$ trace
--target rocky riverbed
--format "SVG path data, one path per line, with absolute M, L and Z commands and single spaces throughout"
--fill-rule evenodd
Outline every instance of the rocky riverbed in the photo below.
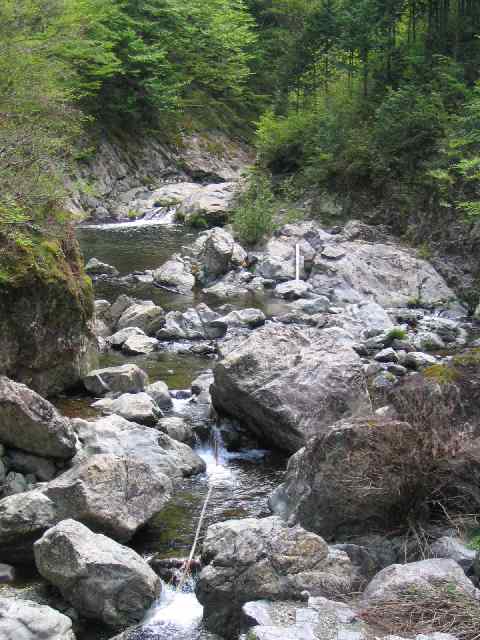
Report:
M 462 607 L 473 617 L 480 613 L 479 557 L 466 543 L 459 516 L 478 512 L 480 477 L 478 453 L 478 327 L 439 273 L 430 264 L 382 230 L 351 220 L 344 228 L 327 229 L 314 220 L 285 225 L 262 247 L 249 252 L 222 226 L 196 233 L 174 224 L 164 200 L 156 221 L 82 227 L 78 233 L 96 293 L 94 330 L 101 359 L 73 393 L 50 402 L 26 386 L 2 376 L 0 380 L 0 562 L 0 637 L 54 640 L 243 638 L 263 640 L 358 640 L 398 636 L 423 640 L 462 640 L 468 636 L 446 616 L 440 623 L 402 625 L 395 615 L 415 589 L 416 598 Z M 178 592 L 171 586 L 187 556 L 206 496 L 210 495 L 194 577 Z M 194 193 L 176 185 L 183 218 L 212 204 L 198 184 Z M 301 258 L 297 275 L 295 255 L 298 246 Z

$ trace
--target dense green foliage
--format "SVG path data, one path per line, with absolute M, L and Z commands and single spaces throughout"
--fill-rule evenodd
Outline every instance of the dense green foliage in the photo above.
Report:
M 0 281 L 11 279 L 10 267 L 17 263 L 36 265 L 44 263 L 42 241 L 59 243 L 66 228 L 63 207 L 65 177 L 70 161 L 79 155 L 79 141 L 84 127 L 94 121 L 107 128 L 136 128 L 145 126 L 174 129 L 184 125 L 186 117 L 201 121 L 203 108 L 213 102 L 217 111 L 241 109 L 253 99 L 249 81 L 255 42 L 254 21 L 240 0 L 54 0 L 4 0 L 0 5 Z
M 251 127 L 256 119 L 259 164 L 276 174 L 294 176 L 295 185 L 345 193 L 368 192 L 374 201 L 391 201 L 399 208 L 446 209 L 461 219 L 474 219 L 480 215 L 480 84 L 480 4 L 473 0 L 4 0 L 0 6 L 0 215 L 2 237 L 8 246 L 28 243 L 31 223 L 51 228 L 51 220 L 61 218 L 62 177 L 85 123 L 97 121 L 104 127 L 147 127 L 172 134 L 193 127 L 238 129 L 239 121 Z M 271 192 L 258 176 L 237 208 L 234 222 L 241 235 L 251 243 L 273 228 Z
M 271 106 L 261 118 L 258 127 L 258 145 L 261 162 L 277 173 L 296 174 L 299 185 L 318 186 L 344 193 L 366 190 L 378 201 L 387 201 L 407 210 L 413 206 L 432 209 L 444 207 L 461 216 L 480 216 L 480 90 L 476 84 L 480 77 L 480 3 L 471 0 L 301 0 L 259 0 L 253 3 L 262 28 L 259 46 L 268 54 L 275 50 L 275 73 L 270 76 Z

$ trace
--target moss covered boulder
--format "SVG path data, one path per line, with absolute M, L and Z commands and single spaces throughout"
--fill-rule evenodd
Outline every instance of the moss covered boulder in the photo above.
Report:
M 0 373 L 26 384 L 43 395 L 52 395 L 75 385 L 86 372 L 95 366 L 95 351 L 91 323 L 93 316 L 93 293 L 90 280 L 84 273 L 82 260 L 74 234 L 67 226 L 62 226 L 49 235 L 33 228 L 17 233 L 6 234 L 0 228 Z

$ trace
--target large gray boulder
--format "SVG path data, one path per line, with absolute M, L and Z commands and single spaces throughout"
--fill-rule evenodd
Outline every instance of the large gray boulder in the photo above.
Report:
M 144 391 L 145 387 L 148 383 L 148 377 L 146 373 L 135 364 L 127 364 L 119 366 L 93 370 L 88 375 L 83 378 L 83 382 L 87 390 L 95 396 L 101 396 L 110 393 L 138 393 Z
M 204 286 L 214 281 L 220 277 L 226 274 L 231 270 L 242 265 L 247 260 L 247 253 L 234 239 L 227 231 L 221 228 L 214 228 L 200 235 L 194 246 L 194 251 L 198 266 L 196 276 L 197 282 Z
M 221 413 L 238 419 L 264 442 L 293 453 L 304 445 L 308 438 L 320 433 L 340 418 L 350 416 L 369 407 L 369 402 L 360 358 L 350 346 L 339 342 L 334 334 L 306 330 L 271 323 L 255 331 L 244 341 L 223 347 L 229 350 L 214 369 L 214 383 L 211 390 L 214 407 Z
M 68 419 L 62 417 L 56 410 L 53 405 L 26 386 L 1 376 L 0 381 L 0 443 L 34 454 L 51 458 L 68 459 L 75 455 L 76 449 L 76 439 L 74 431 Z
M 9 562 L 31 562 L 34 543 L 46 530 L 64 519 L 73 518 L 94 529 L 122 542 L 130 539 L 138 529 L 163 507 L 170 497 L 172 486 L 166 475 L 159 472 L 138 458 L 107 454 L 95 455 L 61 475 L 41 489 L 36 489 L 8 497 L 0 501 L 0 559 Z
M 103 453 L 112 453 L 119 456 L 134 456 L 155 470 L 173 478 L 178 478 L 205 471 L 205 463 L 190 447 L 171 438 L 155 429 L 130 422 L 117 415 L 113 415 L 91 422 L 78 419 L 73 422 L 83 448 L 78 457 L 82 459 L 92 455 Z
M 165 319 L 165 314 L 162 308 L 156 305 L 151 301 L 143 301 L 134 304 L 125 310 L 120 317 L 117 323 L 117 329 L 120 330 L 129 327 L 136 327 L 142 330 L 148 335 L 153 335 L 163 326 Z
M 480 598 L 480 593 L 466 576 L 463 570 L 453 559 L 429 559 L 402 565 L 397 564 L 387 567 L 378 573 L 368 585 L 362 596 L 362 605 L 367 607 L 373 605 L 377 605 L 383 602 L 394 600 L 400 595 L 413 588 L 418 593 L 428 593 L 431 588 L 440 584 L 449 585 L 453 588 L 457 588 L 465 593 L 478 599 Z
M 163 414 L 161 410 L 150 395 L 145 392 L 131 394 L 123 394 L 114 399 L 110 398 L 105 398 L 95 402 L 92 406 L 101 410 L 106 414 L 116 414 L 130 421 L 149 426 L 155 426 L 159 419 Z
M 270 505 L 274 512 L 291 522 L 297 522 L 306 528 L 329 539 L 363 534 L 373 530 L 390 530 L 404 523 L 415 497 L 418 501 L 432 487 L 431 459 L 425 459 L 422 465 L 417 464 L 413 453 L 418 445 L 418 428 L 407 423 L 396 420 L 387 420 L 377 416 L 343 420 L 329 428 L 325 433 L 311 438 L 303 448 L 290 458 L 284 483 L 275 490 L 270 498 Z M 421 474 L 428 471 L 428 476 Z
M 0 597 L 0 637 L 4 640 L 75 640 L 71 619 L 50 607 L 28 600 Z
M 231 637 L 239 626 L 242 606 L 248 601 L 259 599 L 288 600 L 299 600 L 303 591 L 307 590 L 311 595 L 328 597 L 349 592 L 355 580 L 355 575 L 351 562 L 345 553 L 330 549 L 322 538 L 299 527 L 288 527 L 277 516 L 263 519 L 250 518 L 224 522 L 209 527 L 203 544 L 202 557 L 206 565 L 200 575 L 196 590 L 197 596 L 204 608 L 204 621 L 208 629 L 223 636 Z
M 414 251 L 394 244 L 370 243 L 359 240 L 334 243 L 335 253 L 325 249 L 317 254 L 314 260 L 312 272 L 309 281 L 315 291 L 322 294 L 329 293 L 336 302 L 356 303 L 368 300 L 376 302 L 384 307 L 404 307 L 413 302 L 419 303 L 424 306 L 439 306 L 456 298 L 454 293 L 447 285 L 444 280 L 429 263 L 417 257 Z
M 180 293 L 185 294 L 190 293 L 195 285 L 195 278 L 192 272 L 192 266 L 189 261 L 177 255 L 175 255 L 153 273 L 154 281 L 159 285 L 174 289 Z
M 110 626 L 120 627 L 139 622 L 161 592 L 161 581 L 148 564 L 134 551 L 101 534 L 96 534 L 82 524 L 73 520 L 64 520 L 46 532 L 34 545 L 34 551 L 36 566 L 42 577 L 59 589 L 63 597 L 84 617 L 99 620 Z

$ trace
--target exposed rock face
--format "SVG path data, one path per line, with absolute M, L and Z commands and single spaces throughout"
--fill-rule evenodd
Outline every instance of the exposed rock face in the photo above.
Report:
M 128 541 L 140 526 L 144 524 L 163 507 L 170 496 L 171 482 L 167 477 L 137 458 L 120 457 L 110 454 L 93 456 L 60 476 L 42 488 L 7 497 L 0 501 L 0 557 L 11 562 L 29 562 L 32 557 L 32 545 L 46 530 L 64 519 L 71 518 L 78 520 L 96 531 L 102 532 L 121 541 Z
M 321 294 L 331 292 L 335 301 L 355 303 L 366 299 L 376 302 L 384 307 L 403 307 L 412 301 L 417 301 L 426 306 L 436 306 L 451 300 L 455 300 L 455 295 L 442 278 L 428 262 L 418 259 L 414 252 L 393 244 L 367 243 L 359 240 L 342 242 L 335 244 L 336 252 L 335 258 L 325 251 L 316 255 L 311 276 L 309 280 L 314 290 Z
M 196 590 L 197 595 L 204 608 L 204 620 L 209 630 L 231 638 L 239 625 L 242 606 L 251 599 L 298 600 L 305 589 L 312 595 L 325 596 L 349 592 L 354 580 L 354 572 L 348 556 L 342 552 L 331 551 L 323 539 L 298 527 L 288 528 L 279 518 L 271 517 L 259 520 L 251 518 L 230 521 L 210 526 L 203 544 L 202 556 L 207 565 L 201 572 Z
M 0 602 L 0 637 L 4 640 L 75 640 L 71 619 L 50 607 L 26 600 L 19 600 L 1 597 Z
M 161 581 L 151 568 L 136 552 L 100 534 L 96 534 L 80 523 L 73 520 L 65 520 L 47 531 L 34 545 L 35 561 L 40 574 L 59 589 L 64 598 L 83 616 L 100 620 L 110 626 L 119 627 L 139 622 L 161 591 Z
M 88 211 L 94 219 L 101 220 L 126 217 L 131 209 L 142 212 L 152 208 L 159 199 L 176 205 L 203 186 L 197 181 L 221 182 L 238 180 L 243 169 L 252 160 L 247 151 L 222 134 L 209 133 L 208 137 L 195 134 L 183 137 L 180 150 L 173 148 L 150 134 L 143 136 L 122 133 L 122 140 L 108 133 L 95 140 L 96 152 L 93 159 L 78 166 L 78 179 L 72 186 L 72 199 L 71 206 L 73 210 Z M 83 183 L 94 184 L 97 196 L 78 192 L 78 185 Z M 212 142 L 218 152 L 212 154 Z M 176 184 L 164 185 L 169 179 Z
M 196 277 L 197 281 L 204 286 L 214 281 L 220 277 L 226 274 L 231 270 L 242 265 L 247 260 L 247 253 L 234 239 L 228 232 L 221 228 L 215 228 L 200 235 L 194 246 L 194 251 L 198 265 L 198 271 Z
M 68 419 L 62 417 L 50 403 L 26 386 L 12 381 L 1 375 L 0 380 L 0 442 L 7 445 L 41 456 L 64 459 L 72 458 L 76 451 L 76 436 Z
M 374 417 L 355 420 L 345 420 L 332 427 L 324 434 L 315 436 L 289 460 L 285 481 L 271 496 L 270 500 L 273 510 L 284 517 L 298 522 L 308 529 L 328 538 L 386 528 L 394 525 L 403 512 L 405 504 L 408 500 L 406 480 L 400 464 L 395 464 L 391 454 L 400 462 L 416 441 L 416 429 L 405 422 L 386 421 Z
M 351 415 L 369 406 L 360 358 L 349 345 L 340 344 L 335 337 L 327 333 L 309 332 L 292 327 L 275 324 L 270 324 L 255 331 L 244 341 L 230 350 L 214 369 L 214 384 L 211 390 L 213 403 L 218 412 L 237 418 L 263 440 L 277 447 L 293 452 L 303 446 L 308 438 L 320 433 L 341 417 Z
M 188 476 L 205 471 L 205 463 L 190 447 L 175 440 L 155 429 L 142 426 L 128 421 L 117 415 L 113 415 L 93 422 L 89 422 L 82 420 L 75 420 L 74 425 L 83 446 L 79 458 L 102 453 L 113 453 L 119 456 L 134 456 L 157 471 L 165 474 L 170 477 Z
M 466 576 L 461 567 L 454 561 L 450 559 L 430 559 L 403 565 L 395 564 L 384 569 L 375 576 L 364 591 L 362 598 L 362 604 L 367 606 L 391 600 L 407 590 L 413 588 L 418 592 L 427 592 L 433 586 L 442 582 L 457 587 L 462 591 L 479 599 L 480 593 Z
M 84 377 L 83 382 L 87 390 L 91 393 L 97 396 L 101 396 L 110 392 L 119 393 L 138 393 L 144 391 L 145 387 L 148 383 L 148 375 L 136 365 L 132 364 L 126 364 L 120 366 L 94 370 L 90 372 Z
M 57 255 L 50 254 L 47 266 L 35 269 L 28 265 L 17 264 L 15 279 L 0 288 L 0 373 L 25 384 L 44 396 L 57 394 L 75 385 L 88 370 L 96 366 L 96 349 L 93 331 L 93 294 L 90 281 L 84 274 L 77 243 L 70 236 L 59 246 Z
M 173 257 L 162 265 L 159 269 L 155 270 L 153 276 L 155 282 L 163 286 L 176 289 L 180 293 L 190 293 L 195 284 L 195 278 L 192 272 L 192 267 L 190 263 L 178 255 Z

